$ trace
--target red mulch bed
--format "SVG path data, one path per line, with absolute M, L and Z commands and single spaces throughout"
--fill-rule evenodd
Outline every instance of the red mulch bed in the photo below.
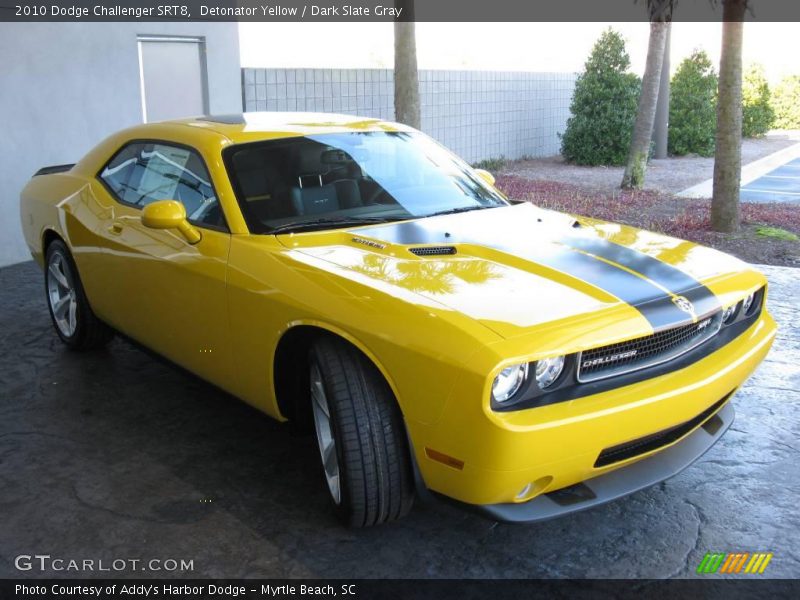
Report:
M 785 203 L 758 204 L 742 203 L 742 229 L 734 234 L 721 234 L 712 231 L 710 225 L 710 200 L 689 200 L 651 191 L 623 191 L 604 193 L 584 189 L 579 186 L 549 181 L 531 180 L 516 176 L 502 175 L 497 178 L 497 186 L 511 199 L 529 201 L 541 207 L 630 225 L 701 243 L 735 255 L 749 262 L 800 267 L 800 242 L 783 240 L 757 235 L 756 228 L 761 224 L 790 231 L 800 236 L 800 205 Z

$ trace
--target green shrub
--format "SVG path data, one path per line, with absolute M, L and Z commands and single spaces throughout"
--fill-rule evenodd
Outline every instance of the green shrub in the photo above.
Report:
M 625 49 L 625 42 L 619 33 L 608 28 L 599 38 L 586 62 L 584 71 L 577 80 L 570 108 L 572 115 L 568 120 L 566 129 L 561 138 L 561 153 L 567 161 L 582 165 L 622 165 L 626 161 L 638 105 L 640 82 L 637 76 L 629 72 L 630 58 Z
M 772 95 L 772 99 L 771 104 L 775 113 L 775 121 L 774 126 L 779 129 L 800 129 L 800 76 L 795 75 L 786 77 L 777 85 Z
M 670 154 L 679 155 L 694 153 L 703 156 L 712 156 L 715 150 L 716 104 L 718 79 L 708 55 L 702 51 L 695 51 L 692 55 L 681 62 L 671 81 L 668 150 Z
M 785 241 L 800 241 L 800 237 L 789 231 L 779 228 L 762 225 L 756 226 L 756 232 L 758 236 L 768 237 Z
M 742 132 L 744 137 L 760 137 L 766 134 L 772 127 L 775 120 L 775 113 L 770 104 L 770 89 L 762 66 L 754 63 L 744 74 L 742 86 L 743 110 Z
M 492 172 L 500 171 L 502 169 L 508 164 L 508 161 L 503 154 L 498 157 L 495 157 L 484 159 L 473 164 L 472 167 L 476 169 L 483 169 Z

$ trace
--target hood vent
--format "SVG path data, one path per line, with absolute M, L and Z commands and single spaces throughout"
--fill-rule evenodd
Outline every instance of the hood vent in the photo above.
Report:
M 416 247 L 408 249 L 410 252 L 418 256 L 429 256 L 452 255 L 456 254 L 456 248 L 452 246 L 429 246 L 425 247 Z

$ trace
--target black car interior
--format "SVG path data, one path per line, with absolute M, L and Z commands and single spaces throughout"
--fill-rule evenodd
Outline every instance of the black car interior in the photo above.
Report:
M 362 173 L 361 167 L 343 150 L 333 149 L 310 139 L 300 142 L 296 139 L 290 144 L 278 144 L 241 149 L 233 155 L 232 162 L 237 176 L 240 196 L 244 201 L 245 209 L 260 222 L 279 220 L 308 215 L 315 215 L 362 207 L 383 197 L 380 186 Z
M 464 163 L 425 136 L 400 132 L 363 132 L 359 131 L 291 137 L 231 146 L 222 153 L 228 173 L 244 217 L 252 233 L 264 233 L 304 225 L 324 225 L 333 221 L 399 220 L 486 207 L 506 206 L 506 202 L 498 191 L 488 185 Z

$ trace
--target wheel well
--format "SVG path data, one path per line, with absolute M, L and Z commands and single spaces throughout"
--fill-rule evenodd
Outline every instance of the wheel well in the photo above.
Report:
M 309 417 L 311 412 L 304 410 L 304 405 L 309 403 L 302 401 L 308 397 L 308 392 L 306 383 L 308 370 L 308 353 L 314 341 L 327 333 L 323 329 L 310 326 L 296 326 L 284 333 L 279 342 L 275 354 L 273 368 L 275 393 L 279 409 L 282 415 L 298 426 L 303 427 L 310 424 Z
M 371 359 L 349 340 L 328 330 L 316 326 L 299 325 L 290 329 L 281 337 L 276 350 L 273 367 L 275 393 L 280 413 L 301 429 L 311 428 L 312 424 L 308 388 L 309 352 L 314 342 L 322 337 L 334 338 L 356 349 L 375 369 L 383 379 L 383 375 Z
M 52 242 L 56 240 L 61 240 L 63 243 L 63 240 L 60 235 L 50 228 L 44 231 L 42 238 L 42 256 L 46 255 L 48 247 Z

